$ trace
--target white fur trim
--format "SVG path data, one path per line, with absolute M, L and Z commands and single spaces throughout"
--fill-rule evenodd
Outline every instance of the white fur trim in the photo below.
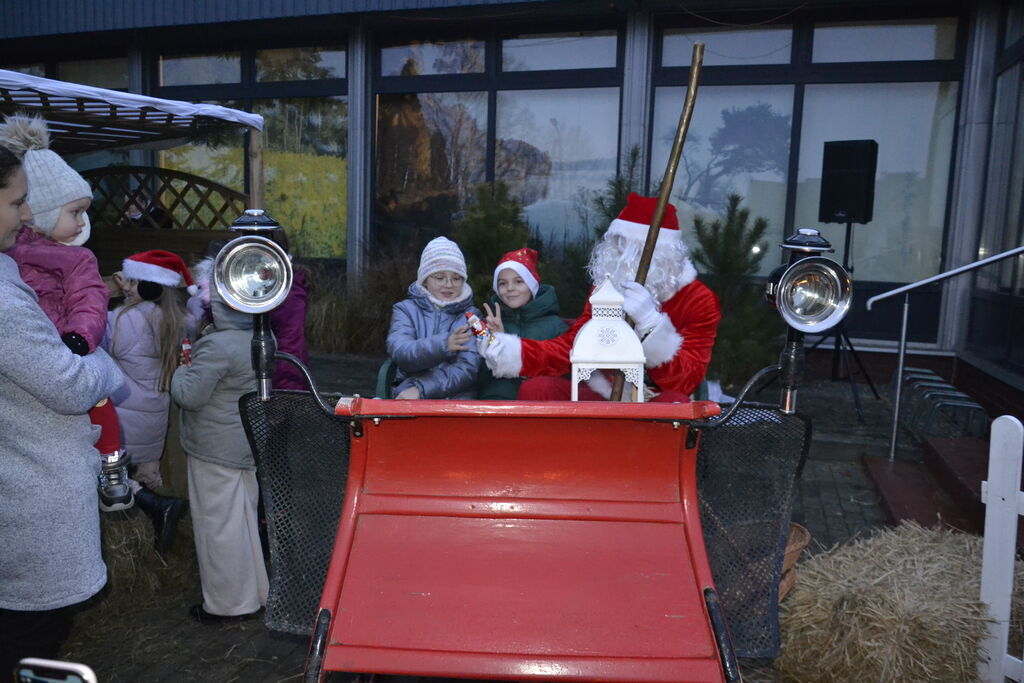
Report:
M 646 241 L 648 232 L 650 226 L 643 224 L 617 218 L 612 220 L 606 234 L 611 235 L 619 235 L 633 241 L 638 241 L 642 244 Z M 679 241 L 681 238 L 680 230 L 674 229 L 660 228 L 658 236 L 657 244 L 662 244 L 671 241 Z
M 520 376 L 522 368 L 521 343 L 520 337 L 506 333 L 496 332 L 494 341 L 492 341 L 485 351 L 484 356 L 488 366 L 496 378 L 515 378 Z
M 178 286 L 181 281 L 181 273 L 153 264 L 131 259 L 124 259 L 122 266 L 122 272 L 125 278 L 129 279 L 146 281 L 167 286 Z
M 677 354 L 683 343 L 683 338 L 675 328 L 667 314 L 661 313 L 659 322 L 641 343 L 645 354 L 645 366 L 651 368 L 659 366 L 671 360 Z
M 596 370 L 586 382 L 589 387 L 598 394 L 607 400 L 611 397 L 613 386 L 602 370 Z
M 492 281 L 493 290 L 497 293 L 498 289 L 498 279 L 500 271 L 506 269 L 512 269 L 519 275 L 527 285 L 533 296 L 536 296 L 539 285 L 538 281 L 524 264 L 514 261 L 507 261 L 501 263 L 495 268 Z
M 676 292 L 693 282 L 697 277 L 698 274 L 691 260 L 687 257 L 685 260 L 681 274 L 678 279 L 679 283 L 679 288 Z M 673 292 L 672 295 L 666 298 L 665 301 L 675 295 Z
M 194 285 L 189 285 L 186 289 L 188 293 L 190 296 L 194 296 L 198 293 L 199 289 L 197 285 L 193 284 Z

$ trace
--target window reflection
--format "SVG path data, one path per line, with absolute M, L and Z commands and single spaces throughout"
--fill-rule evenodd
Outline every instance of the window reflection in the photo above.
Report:
M 930 20 L 890 22 L 874 22 L 870 24 L 823 24 L 815 27 L 813 39 L 813 62 L 866 62 L 883 61 L 953 59 L 955 55 L 957 21 L 954 17 Z
M 485 180 L 487 113 L 487 95 L 482 92 L 405 94 L 381 95 L 378 100 L 376 158 L 377 237 L 391 244 L 400 244 L 421 234 L 432 235 L 448 233 L 457 214 L 463 207 L 474 186 Z
M 293 48 L 262 50 L 256 51 L 256 81 L 261 82 L 276 82 L 342 78 L 346 78 L 346 53 L 343 49 L 335 48 L 300 47 Z
M 607 180 L 615 175 L 618 143 L 619 93 L 618 88 L 591 88 L 567 90 L 504 91 L 498 93 L 495 168 L 495 180 L 507 182 L 513 195 L 520 199 L 529 222 L 545 242 L 555 246 L 582 242 L 592 237 L 596 219 L 589 200 L 591 193 L 604 188 Z
M 528 71 L 566 69 L 601 68 L 612 68 L 616 66 L 617 43 L 616 31 L 603 31 L 585 33 L 537 34 L 506 39 L 502 43 L 502 70 L 507 71 Z
M 241 128 L 233 126 L 222 129 L 223 135 L 211 140 L 207 143 L 194 142 L 159 152 L 159 166 L 194 174 L 241 192 L 245 192 L 244 175 L 244 151 L 243 146 L 244 136 Z M 192 228 L 201 229 L 209 225 L 219 225 L 207 208 L 202 211 L 198 215 L 190 220 L 182 206 L 174 210 L 182 222 L 189 221 Z M 227 101 L 215 101 L 210 103 L 242 110 L 243 106 L 239 101 L 229 100 Z M 163 198 L 168 206 L 174 202 L 172 197 Z
M 403 76 L 480 73 L 484 72 L 484 42 L 476 40 L 469 39 L 456 41 L 418 42 L 381 48 L 381 76 Z
M 273 208 L 273 217 L 288 228 L 289 245 L 294 255 L 310 258 L 337 258 L 345 256 L 347 231 L 347 99 L 343 97 L 299 98 L 255 101 L 254 111 L 264 116 L 266 204 Z
M 789 63 L 791 59 L 792 28 L 778 28 L 751 30 L 738 30 L 728 29 L 697 31 L 669 30 L 665 32 L 663 43 L 662 66 L 671 67 L 687 67 L 691 64 L 693 43 L 702 42 L 706 45 L 702 64 L 708 66 L 766 64 L 778 64 Z
M 882 282 L 910 282 L 939 273 L 947 194 L 958 86 L 954 83 L 896 83 L 892 84 L 807 86 L 805 97 L 797 193 L 796 226 L 817 224 L 824 141 L 873 138 L 879 145 L 873 222 L 853 228 L 853 253 L 857 279 Z M 837 249 L 836 259 L 841 259 L 846 226 L 828 225 L 821 232 Z
M 129 88 L 128 75 L 128 58 L 112 58 L 106 59 L 71 61 L 57 63 L 57 75 L 59 79 L 91 86 L 112 89 L 125 89 Z
M 39 77 L 45 77 L 45 66 L 40 63 L 35 63 L 29 64 L 7 66 L 2 67 L 8 70 Z
M 695 213 L 714 218 L 724 215 L 729 195 L 734 193 L 742 196 L 753 217 L 765 217 L 770 225 L 765 237 L 772 243 L 782 241 L 785 212 L 787 172 L 790 149 L 793 91 L 793 86 L 701 86 L 671 195 L 684 223 L 690 225 Z M 651 161 L 652 186 L 657 188 L 664 173 L 685 98 L 685 87 L 666 87 L 656 91 Z M 778 264 L 773 256 L 762 259 L 762 270 L 765 274 Z M 692 235 L 692 231 L 686 229 L 683 235 Z
M 239 53 L 172 56 L 160 56 L 159 61 L 159 69 L 160 85 L 165 86 L 214 84 L 239 82 L 241 73 Z

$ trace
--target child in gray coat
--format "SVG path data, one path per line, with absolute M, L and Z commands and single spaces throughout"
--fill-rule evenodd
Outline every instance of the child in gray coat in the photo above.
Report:
M 180 364 L 171 381 L 171 396 L 181 409 L 181 442 L 187 457 L 189 497 L 203 600 L 189 610 L 191 617 L 202 624 L 254 618 L 267 599 L 268 582 L 258 527 L 258 488 L 254 461 L 239 414 L 239 398 L 257 387 L 249 353 L 252 334 L 252 316 L 230 309 L 215 291 L 210 291 L 213 328 L 193 344 L 191 363 Z
M 422 253 L 416 282 L 410 285 L 407 298 L 395 304 L 387 341 L 388 354 L 397 367 L 396 379 L 391 391 L 391 398 L 405 399 L 474 398 L 477 375 L 480 360 L 465 317 L 467 310 L 480 317 L 480 313 L 472 304 L 472 290 L 466 281 L 467 273 L 465 259 L 458 245 L 444 237 L 438 237 L 427 244 Z

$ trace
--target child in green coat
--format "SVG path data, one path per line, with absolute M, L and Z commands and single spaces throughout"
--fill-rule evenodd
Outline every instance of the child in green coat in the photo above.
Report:
M 560 316 L 557 295 L 552 285 L 541 285 L 537 269 L 537 251 L 526 247 L 504 254 L 494 272 L 493 283 L 495 295 L 489 304 L 484 304 L 487 326 L 494 331 L 511 333 L 527 339 L 544 340 L 560 336 L 568 327 Z M 478 398 L 488 400 L 515 400 L 522 378 L 495 378 L 486 365 L 481 365 L 478 377 Z

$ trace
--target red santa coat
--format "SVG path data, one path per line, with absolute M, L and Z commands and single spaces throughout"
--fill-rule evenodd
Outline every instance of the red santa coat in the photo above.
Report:
M 647 372 L 651 380 L 662 390 L 692 394 L 704 378 L 711 354 L 721 313 L 717 296 L 704 283 L 694 280 L 682 288 L 661 305 L 662 316 L 658 324 L 642 341 L 646 359 Z M 591 317 L 591 309 L 589 301 L 579 317 L 562 336 L 543 341 L 524 339 L 519 340 L 521 346 L 519 375 L 527 377 L 560 376 L 571 372 L 570 353 L 577 333 Z

